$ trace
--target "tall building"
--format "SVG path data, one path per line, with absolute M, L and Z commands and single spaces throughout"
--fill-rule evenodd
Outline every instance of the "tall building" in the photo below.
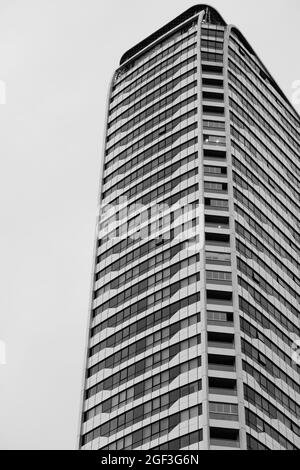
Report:
M 300 160 L 299 117 L 268 71 L 239 30 L 225 22 L 216 10 L 206 5 L 195 5 L 125 53 L 113 78 L 109 92 L 100 191 L 101 214 L 96 245 L 80 435 L 80 448 L 85 449 L 300 449 L 300 368 L 294 346 L 300 335 L 299 306 L 300 286 L 299 211 Z

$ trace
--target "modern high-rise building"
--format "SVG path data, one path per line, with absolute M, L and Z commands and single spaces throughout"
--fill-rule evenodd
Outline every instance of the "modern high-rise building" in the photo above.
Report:
M 300 204 L 300 118 L 240 31 L 225 22 L 216 10 L 206 5 L 195 5 L 125 53 L 113 77 L 109 92 L 100 188 L 100 216 L 96 244 L 80 434 L 80 448 L 109 450 L 148 449 L 300 449 L 300 361 L 295 346 L 300 336 L 300 248 L 299 244 Z

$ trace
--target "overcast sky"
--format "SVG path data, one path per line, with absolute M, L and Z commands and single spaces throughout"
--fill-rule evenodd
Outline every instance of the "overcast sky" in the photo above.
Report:
M 0 0 L 0 79 L 6 83 L 7 103 L 0 106 L 0 146 L 1 166 L 0 177 L 1 207 L 0 280 L 1 284 L 0 311 L 0 339 L 6 343 L 7 364 L 0 367 L 0 449 L 72 449 L 76 446 L 84 348 L 86 330 L 97 202 L 98 180 L 108 82 L 123 52 L 195 3 L 183 0 Z M 300 80 L 299 41 L 300 0 L 214 0 L 210 4 L 217 8 L 226 21 L 239 27 L 287 95 L 291 98 L 293 81 Z

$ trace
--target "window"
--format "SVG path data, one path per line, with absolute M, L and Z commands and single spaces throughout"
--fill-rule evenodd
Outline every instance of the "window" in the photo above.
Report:
M 230 253 L 222 253 L 206 251 L 206 262 L 212 264 L 220 264 L 229 265 L 231 262 L 231 257 Z
M 238 447 L 239 445 L 239 431 L 234 429 L 219 428 L 215 427 L 210 427 L 210 441 L 211 445 L 224 446 Z
M 224 107 L 220 106 L 203 105 L 203 113 L 204 115 L 219 116 L 224 116 Z
M 208 135 L 204 135 L 203 139 L 205 145 L 218 145 L 225 146 L 226 144 L 226 137 L 224 136 Z
M 215 233 L 205 233 L 205 239 L 207 243 L 207 244 L 211 245 L 224 246 L 229 246 L 230 241 L 230 237 L 229 235 L 220 233 L 221 234 Z
M 207 301 L 211 303 L 215 301 L 216 303 L 221 302 L 219 303 L 225 302 L 223 303 L 228 303 L 232 302 L 232 292 L 225 291 L 221 291 L 207 290 Z
M 212 166 L 205 165 L 204 168 L 204 174 L 211 174 L 216 175 L 223 176 L 227 175 L 227 169 L 226 167 Z
M 207 315 L 208 323 L 211 324 L 215 324 L 227 322 L 233 322 L 233 313 L 228 312 L 212 311 L 207 311 Z
M 211 65 L 207 64 L 203 64 L 202 67 L 202 73 L 205 74 L 209 74 L 222 75 L 223 73 L 223 68 L 219 66 Z
M 202 84 L 204 87 L 217 88 L 223 88 L 223 80 L 216 79 L 212 78 L 203 78 L 202 80 Z
M 215 419 L 236 420 L 238 419 L 238 404 L 226 403 L 214 402 L 210 402 L 209 405 L 209 410 L 210 418 Z
M 227 192 L 227 183 L 206 182 L 204 182 L 204 183 L 204 190 L 207 192 Z
M 218 209 L 228 209 L 228 200 L 216 199 L 205 198 L 205 206 Z
M 266 359 L 264 355 L 260 353 L 258 355 L 258 361 L 261 365 L 266 366 Z
M 232 276 L 230 272 L 211 271 L 206 271 L 206 279 L 208 280 L 226 282 L 231 282 L 232 278 Z

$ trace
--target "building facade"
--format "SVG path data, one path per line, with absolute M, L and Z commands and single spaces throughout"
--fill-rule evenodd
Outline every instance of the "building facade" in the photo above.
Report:
M 300 337 L 299 213 L 300 161 L 299 117 L 261 61 L 238 29 L 225 23 L 217 11 L 204 4 L 191 8 L 124 54 L 112 80 L 108 100 L 104 150 L 100 186 L 100 214 L 96 242 L 80 432 L 80 449 L 140 449 L 300 449 L 300 368 L 294 346 Z

